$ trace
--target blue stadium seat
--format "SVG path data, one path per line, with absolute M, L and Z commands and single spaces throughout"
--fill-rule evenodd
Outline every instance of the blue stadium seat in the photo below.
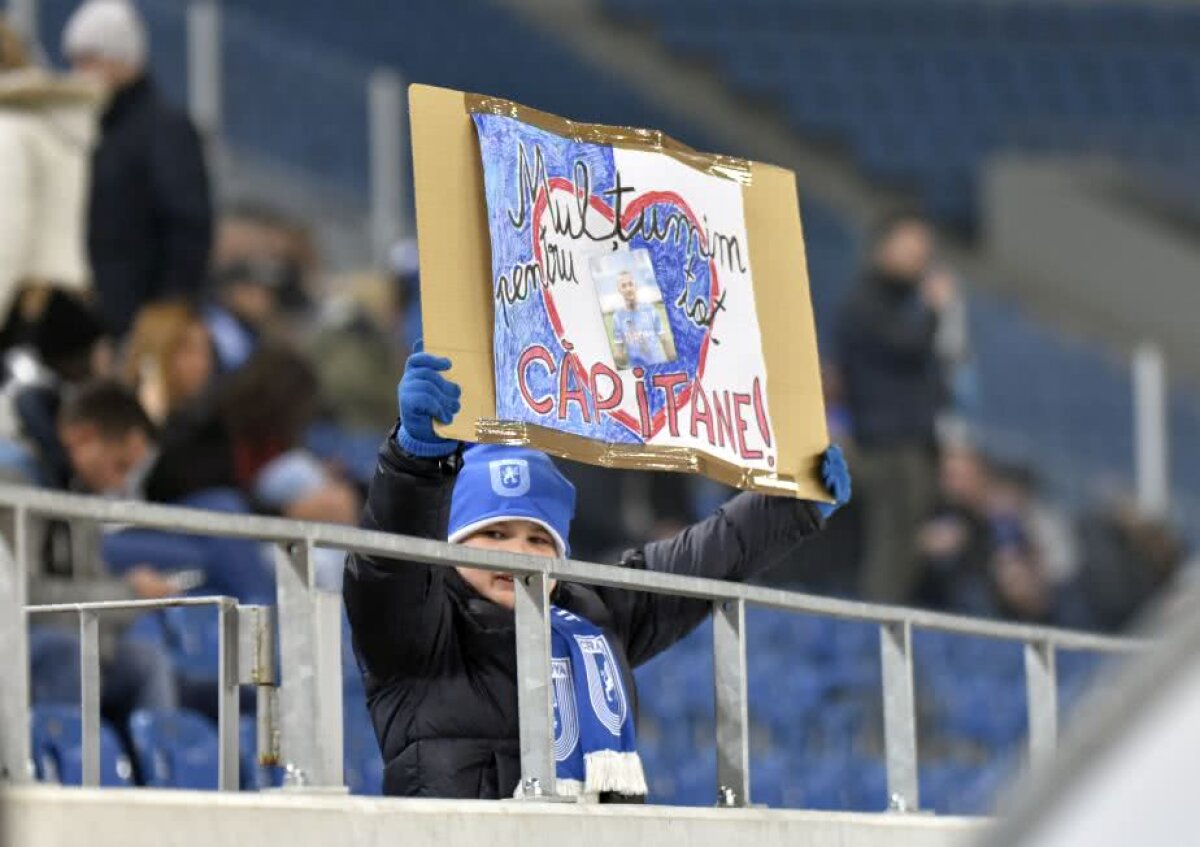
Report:
M 134 751 L 145 784 L 155 787 L 197 789 L 216 789 L 218 781 L 218 749 L 216 728 L 208 719 L 196 713 L 185 710 L 157 712 L 137 709 L 130 717 L 129 725 Z
M 216 607 L 200 606 L 183 606 L 164 609 L 141 617 L 135 622 L 133 632 L 140 638 L 162 644 L 170 653 L 173 664 L 181 676 L 193 680 L 216 680 L 218 671 L 219 645 L 218 617 Z
M 31 713 L 31 750 L 36 780 L 67 785 L 82 785 L 82 724 L 79 707 L 59 704 L 33 706 Z M 102 722 L 100 742 L 100 785 L 107 787 L 129 786 L 133 784 L 132 766 L 116 732 L 106 723 Z

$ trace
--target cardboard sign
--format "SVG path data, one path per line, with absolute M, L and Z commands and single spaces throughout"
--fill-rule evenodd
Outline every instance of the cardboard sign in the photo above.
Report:
M 656 132 L 579 124 L 505 101 L 425 86 L 412 86 L 410 101 L 426 350 L 453 358 L 452 378 L 464 387 L 463 407 L 455 423 L 438 431 L 461 440 L 527 444 L 557 455 L 607 466 L 699 472 L 741 488 L 822 500 L 829 498 L 815 473 L 827 440 L 795 178 L 786 170 L 743 160 L 697 153 Z

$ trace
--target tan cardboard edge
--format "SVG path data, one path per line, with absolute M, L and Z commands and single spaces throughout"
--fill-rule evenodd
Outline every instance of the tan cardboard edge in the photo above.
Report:
M 409 92 L 425 350 L 454 359 L 448 376 L 463 387 L 462 407 L 453 424 L 435 427 L 442 436 L 461 440 L 527 444 L 557 455 L 609 466 L 701 472 L 739 488 L 824 501 L 830 499 L 819 479 L 820 456 L 828 443 L 798 200 L 793 173 L 775 166 L 749 161 L 750 178 L 742 181 L 751 266 L 764 353 L 768 363 L 767 392 L 777 439 L 777 473 L 748 472 L 690 448 L 617 448 L 534 426 L 495 421 L 491 260 L 482 164 L 470 109 L 503 101 L 427 85 L 411 85 Z M 642 131 L 669 142 L 673 150 L 710 161 L 745 161 L 699 154 L 653 131 Z M 629 133 L 629 128 L 613 128 L 614 132 Z

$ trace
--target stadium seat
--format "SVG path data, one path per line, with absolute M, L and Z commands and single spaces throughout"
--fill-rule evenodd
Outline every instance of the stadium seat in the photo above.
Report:
M 216 728 L 208 719 L 196 713 L 185 710 L 159 712 L 139 710 L 130 715 L 129 725 L 134 751 L 145 784 L 154 787 L 200 789 L 216 789 L 218 781 L 218 750 Z
M 35 705 L 31 712 L 31 753 L 33 760 L 35 777 L 40 781 L 68 785 L 81 785 L 83 761 L 82 740 L 82 723 L 79 707 L 66 705 Z M 102 721 L 100 741 L 100 783 L 106 787 L 132 786 L 133 782 L 132 765 L 114 729 Z
M 1149 9 L 1137 4 L 1002 3 L 880 2 L 873 0 L 753 3 L 739 10 L 738 20 L 675 9 L 674 4 L 609 0 L 604 4 L 614 16 L 654 19 L 663 44 L 683 57 L 716 63 L 732 84 L 747 94 L 772 99 L 804 133 L 844 142 L 867 171 L 903 186 L 915 179 L 928 210 L 948 222 L 970 227 L 975 216 L 974 173 L 989 154 L 1002 146 L 1022 146 L 1012 128 L 1069 122 L 1079 129 L 1062 138 L 1068 150 L 1106 144 L 1098 125 L 1129 120 L 1143 138 L 1200 113 L 1200 56 L 1186 34 L 1196 15 L 1184 6 Z M 1115 144 L 1106 151 L 1125 157 L 1129 147 Z

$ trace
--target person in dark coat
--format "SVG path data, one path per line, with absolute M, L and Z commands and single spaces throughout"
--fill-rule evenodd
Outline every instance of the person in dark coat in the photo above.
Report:
M 343 592 L 372 718 L 385 763 L 385 795 L 493 799 L 513 796 L 520 777 L 512 575 L 470 568 L 440 567 L 352 554 L 347 558 Z M 449 360 L 420 352 L 410 357 L 399 389 L 400 423 L 383 445 L 361 524 L 366 528 L 528 555 L 567 556 L 575 490 L 545 455 L 521 448 L 464 445 L 437 437 L 432 428 L 434 418 L 448 423 L 459 409 L 459 388 L 437 373 L 450 368 Z M 592 795 L 605 802 L 637 801 L 646 793 L 633 723 L 637 700 L 632 670 L 687 636 L 709 613 L 711 604 L 698 600 L 560 582 L 551 588 L 557 771 L 559 793 Z M 829 514 L 850 497 L 849 476 L 838 448 L 826 452 L 822 473 L 837 503 L 821 504 L 748 493 L 738 495 L 709 518 L 665 540 L 625 553 L 618 567 L 741 581 L 760 573 L 801 540 L 819 531 Z M 585 657 L 573 651 L 572 643 L 593 645 Z
M 150 301 L 170 297 L 197 298 L 205 282 L 212 243 L 212 208 L 209 183 L 201 141 L 187 114 L 164 101 L 146 68 L 146 39 L 143 25 L 133 5 L 125 0 L 88 0 L 72 15 L 63 34 L 64 51 L 77 71 L 99 80 L 113 95 L 101 119 L 101 137 L 93 155 L 92 185 L 88 216 L 88 250 L 99 299 L 111 332 L 123 336 L 139 308 Z
M 944 384 L 935 344 L 940 315 L 956 296 L 950 276 L 931 274 L 935 245 L 932 227 L 918 215 L 903 213 L 886 220 L 881 226 L 873 244 L 869 270 L 846 304 L 839 328 L 839 360 L 857 452 L 856 467 L 864 494 L 865 549 L 859 591 L 865 599 L 880 602 L 906 602 L 912 600 L 920 576 L 914 540 L 919 526 L 933 507 L 936 494 L 935 422 L 944 399 Z

